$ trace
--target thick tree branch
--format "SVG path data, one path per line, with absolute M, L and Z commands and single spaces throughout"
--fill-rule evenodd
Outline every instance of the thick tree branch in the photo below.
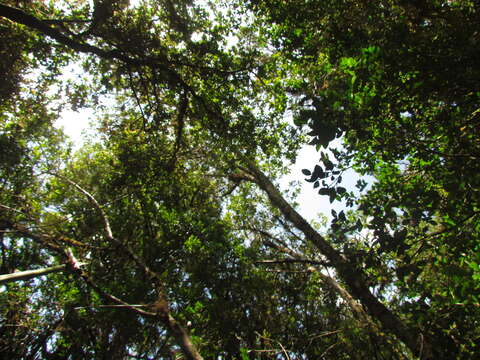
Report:
M 403 341 L 414 354 L 419 355 L 422 346 L 421 335 L 418 330 L 409 328 L 392 312 L 372 294 L 365 281 L 365 274 L 329 244 L 327 240 L 316 231 L 284 198 L 277 188 L 273 184 L 270 180 L 253 162 L 247 160 L 247 168 L 249 173 L 255 178 L 255 182 L 268 196 L 273 206 L 280 210 L 284 217 L 303 233 L 307 241 L 313 244 L 329 261 L 336 270 L 340 278 L 346 283 L 354 297 L 358 299 L 371 315 L 381 323 L 383 328 L 396 336 Z
M 39 269 L 22 271 L 16 272 L 10 274 L 6 274 L 0 275 L 0 285 L 5 283 L 31 279 L 37 277 L 45 275 L 50 273 L 62 271 L 69 269 L 65 263 L 61 265 L 47 267 Z M 78 262 L 77 264 L 79 267 L 87 264 L 83 262 Z
M 293 258 L 282 260 L 284 262 L 299 262 L 309 264 L 309 269 L 317 272 L 321 279 L 339 294 L 349 306 L 356 317 L 364 324 L 365 324 L 376 333 L 378 333 L 378 328 L 362 307 L 353 297 L 350 293 L 333 278 L 324 274 L 318 266 L 332 266 L 328 263 L 311 261 L 304 256 L 285 246 L 285 244 L 280 245 L 278 244 L 279 240 L 269 233 L 259 229 L 253 229 L 254 231 L 258 231 L 261 235 L 268 238 L 264 240 L 264 243 L 280 252 L 285 253 Z M 274 261 L 270 261 L 270 263 L 275 263 Z
M 68 255 L 63 247 L 57 244 L 57 242 L 51 235 L 43 233 L 38 230 L 35 234 L 29 229 L 25 226 L 21 224 L 11 222 L 7 222 L 7 227 L 13 230 L 14 232 L 32 240 L 38 243 L 44 247 L 49 249 L 58 254 L 67 260 L 69 259 Z
M 168 313 L 167 320 L 167 325 L 169 330 L 176 340 L 177 344 L 179 344 L 181 348 L 183 353 L 188 360 L 202 360 L 203 358 L 197 350 L 195 345 L 192 342 L 190 337 L 185 329 L 172 317 L 170 313 Z
M 60 43 L 74 50 L 81 52 L 94 54 L 103 58 L 110 59 L 119 59 L 129 64 L 132 60 L 117 50 L 106 51 L 91 45 L 79 42 L 63 34 L 55 28 L 51 27 L 44 21 L 40 20 L 33 16 L 26 13 L 19 9 L 0 4 L 0 12 L 1 16 L 10 19 L 10 20 L 36 30 L 54 39 Z

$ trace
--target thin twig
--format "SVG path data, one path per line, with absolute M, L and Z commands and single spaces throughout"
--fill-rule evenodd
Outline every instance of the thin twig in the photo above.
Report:
M 296 263 L 307 264 L 311 264 L 327 266 L 329 264 L 327 264 L 323 262 L 315 261 L 307 259 L 299 259 L 285 258 L 287 259 L 260 260 L 255 262 L 255 264 L 262 264 L 266 265 L 273 264 L 289 264 Z
M 63 180 L 67 182 L 73 186 L 79 191 L 86 196 L 89 200 L 99 212 L 102 219 L 105 235 L 108 240 L 114 243 L 124 249 L 129 256 L 145 273 L 149 277 L 156 280 L 157 285 L 163 287 L 163 283 L 159 275 L 148 267 L 132 250 L 122 242 L 113 236 L 113 233 L 107 216 L 103 209 L 94 196 L 75 182 L 63 176 L 58 174 L 52 173 L 51 175 L 58 177 Z
M 129 81 L 130 85 L 130 89 L 131 89 L 136 102 L 143 120 L 143 127 L 145 130 L 145 126 L 148 121 L 148 119 L 147 119 L 139 99 L 137 92 L 133 83 L 133 78 L 132 73 L 129 66 L 128 73 Z
M 135 308 L 144 307 L 149 307 L 152 305 L 148 304 L 130 304 L 126 305 L 120 304 L 116 304 L 118 305 L 107 305 L 87 306 L 77 307 L 73 308 L 76 310 L 84 309 L 103 308 L 126 308 L 137 307 Z
M 286 358 L 286 360 L 291 360 L 290 355 L 289 357 L 288 353 L 283 345 L 277 340 L 268 338 L 269 337 L 263 336 L 260 333 L 256 332 L 256 333 L 259 337 L 264 339 L 267 340 L 276 342 L 281 348 Z
M 338 342 L 334 344 L 333 344 L 326 349 L 321 355 L 320 358 L 321 358 L 329 352 L 332 348 L 341 343 L 342 342 Z

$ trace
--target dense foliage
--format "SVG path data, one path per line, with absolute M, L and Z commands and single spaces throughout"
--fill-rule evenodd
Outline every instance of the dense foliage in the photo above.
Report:
M 67 0 L 54 2 L 1 0 L 0 7 L 0 161 L 0 352 L 9 359 L 370 359 L 475 359 L 480 338 L 480 141 L 480 46 L 480 7 L 475 1 L 306 1 L 179 1 Z M 316 145 L 320 162 L 303 171 L 307 183 L 332 202 L 344 202 L 344 211 L 332 212 L 332 222 L 311 225 L 297 213 L 294 195 L 281 192 L 276 184 L 296 158 L 299 148 Z M 74 153 L 55 123 L 64 109 L 94 109 L 94 137 Z M 363 176 L 352 190 L 343 184 L 345 173 L 351 167 Z

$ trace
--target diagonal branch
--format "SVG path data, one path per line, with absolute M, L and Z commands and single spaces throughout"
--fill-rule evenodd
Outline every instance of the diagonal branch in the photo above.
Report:
M 143 125 L 144 129 L 145 127 L 148 122 L 148 118 L 147 118 L 140 101 L 139 97 L 135 88 L 135 84 L 133 82 L 133 76 L 132 72 L 130 68 L 128 68 L 128 74 L 130 89 L 131 89 L 136 102 L 143 120 Z
M 106 237 L 109 241 L 122 248 L 135 263 L 136 265 L 144 271 L 144 273 L 157 283 L 157 284 L 163 288 L 163 284 L 159 275 L 148 267 L 142 259 L 133 252 L 130 248 L 117 238 L 113 236 L 113 234 L 110 223 L 106 214 L 102 207 L 95 198 L 95 197 L 82 187 L 75 182 L 59 174 L 51 173 L 51 175 L 55 176 L 65 181 L 76 188 L 80 192 L 86 196 L 87 198 L 97 210 L 99 213 L 103 222 L 103 229 Z
M 121 247 L 129 256 L 144 272 L 149 277 L 154 280 L 159 289 L 159 294 L 158 301 L 152 306 L 153 312 L 143 310 L 138 307 L 131 305 L 112 295 L 105 292 L 98 286 L 84 273 L 79 273 L 83 280 L 104 298 L 117 304 L 125 307 L 141 315 L 159 318 L 175 338 L 187 359 L 194 360 L 201 360 L 202 358 L 193 344 L 188 333 L 176 320 L 171 314 L 169 309 L 168 302 L 165 294 L 164 285 L 159 275 L 148 267 L 143 260 L 132 251 L 122 242 L 113 236 L 112 230 L 107 216 L 103 209 L 93 195 L 72 180 L 57 174 L 51 174 L 58 177 L 72 185 L 79 191 L 87 197 L 101 215 L 103 222 L 105 235 L 108 240 Z
M 103 209 L 93 195 L 79 185 L 75 182 L 61 175 L 54 173 L 49 173 L 52 175 L 60 179 L 65 181 L 76 188 L 80 192 L 86 196 L 89 201 L 93 204 L 100 214 L 103 222 L 104 230 L 107 239 L 115 242 L 109 221 L 107 216 Z
M 36 30 L 54 39 L 58 42 L 74 50 L 85 53 L 90 53 L 108 59 L 116 59 L 121 60 L 127 63 L 131 63 L 132 60 L 117 50 L 106 51 L 97 47 L 84 43 L 79 42 L 63 34 L 53 27 L 49 26 L 47 22 L 40 20 L 33 16 L 26 13 L 22 10 L 1 4 L 0 5 L 0 10 L 1 16 L 9 19 L 15 22 Z
M 267 195 L 272 205 L 278 209 L 288 221 L 292 223 L 295 227 L 303 233 L 307 241 L 314 245 L 327 259 L 336 270 L 338 275 L 346 284 L 349 288 L 353 296 L 358 299 L 371 315 L 381 323 L 383 328 L 394 334 L 405 343 L 414 354 L 419 354 L 421 345 L 420 340 L 421 334 L 417 329 L 407 327 L 399 317 L 390 310 L 373 295 L 365 281 L 366 277 L 362 270 L 358 268 L 329 244 L 329 242 L 312 227 L 284 198 L 280 192 L 265 174 L 258 168 L 254 162 L 247 159 L 245 161 L 248 172 L 255 178 L 255 182 Z
M 70 270 L 77 274 L 99 294 L 103 297 L 103 298 L 118 304 L 125 305 L 127 308 L 129 304 L 116 297 L 105 292 L 99 287 L 83 272 L 79 268 L 83 263 L 78 262 L 73 256 L 70 249 L 65 249 L 55 243 L 56 242 L 53 236 L 39 232 L 34 233 L 26 227 L 20 224 L 14 223 L 8 223 L 7 226 L 21 235 L 31 239 L 50 249 L 66 260 L 68 265 L 60 265 L 64 269 L 70 268 Z M 134 310 L 144 315 L 152 315 L 139 309 Z M 57 271 L 59 270 L 53 270 L 50 272 Z M 1 207 L 0 211 L 2 211 Z
M 34 241 L 56 253 L 63 257 L 63 258 L 69 260 L 68 255 L 63 247 L 57 244 L 54 238 L 50 235 L 39 231 L 35 233 L 31 232 L 32 231 L 25 226 L 17 223 L 7 221 L 6 226 L 11 229 L 18 234 L 30 239 Z
M 330 285 L 345 301 L 349 306 L 356 317 L 376 332 L 378 332 L 378 328 L 362 307 L 353 297 L 350 293 L 333 278 L 324 274 L 318 265 L 329 266 L 331 265 L 323 262 L 316 262 L 308 259 L 304 256 L 287 247 L 278 244 L 279 239 L 276 238 L 268 232 L 258 229 L 253 229 L 254 231 L 258 231 L 261 235 L 268 238 L 264 240 L 264 243 L 280 252 L 285 253 L 293 258 L 285 259 L 291 262 L 302 262 L 311 265 L 308 266 L 309 270 L 315 271 L 323 281 Z
M 296 259 L 287 258 L 283 259 L 269 259 L 265 260 L 255 261 L 255 264 L 269 265 L 272 264 L 293 264 L 297 263 L 304 264 L 321 265 L 324 266 L 328 264 L 325 264 L 325 263 L 307 259 Z
M 157 317 L 157 313 L 149 311 L 143 310 L 136 305 L 132 305 L 111 294 L 106 292 L 91 279 L 86 273 L 82 272 L 78 272 L 78 274 L 83 281 L 105 300 L 121 306 L 130 310 L 140 315 L 148 317 Z
M 138 58 L 129 56 L 118 49 L 109 50 L 105 50 L 87 43 L 77 41 L 63 34 L 43 21 L 19 9 L 5 5 L 0 4 L 0 16 L 38 31 L 73 50 L 84 53 L 96 55 L 102 59 L 111 60 L 118 60 L 129 66 L 147 66 L 154 69 L 159 69 L 167 73 L 173 84 L 178 84 L 187 92 L 191 94 L 194 99 L 198 101 L 212 118 L 220 121 L 223 119 L 219 112 L 210 107 L 202 96 L 198 95 L 194 89 L 189 85 L 185 81 L 178 72 L 173 69 L 173 65 L 166 57 L 147 57 L 143 56 Z
M 180 96 L 178 107 L 178 112 L 176 122 L 177 129 L 176 133 L 176 137 L 173 152 L 172 159 L 170 160 L 172 169 L 175 165 L 177 158 L 178 151 L 179 151 L 183 141 L 182 136 L 183 138 L 183 133 L 185 122 L 185 116 L 187 112 L 188 108 L 188 96 L 184 91 Z

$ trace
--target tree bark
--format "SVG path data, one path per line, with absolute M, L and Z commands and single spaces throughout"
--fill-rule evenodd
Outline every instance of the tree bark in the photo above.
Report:
M 13 273 L 0 275 L 0 285 L 10 282 L 13 282 L 23 280 L 27 280 L 54 272 L 64 271 L 68 266 L 64 264 L 60 265 L 49 267 L 33 270 L 29 270 L 16 272 Z
M 431 356 L 425 351 L 430 347 L 422 341 L 424 337 L 417 329 L 413 329 L 406 326 L 397 315 L 392 312 L 373 295 L 364 280 L 366 278 L 363 271 L 359 270 L 338 251 L 331 246 L 326 239 L 322 236 L 288 203 L 266 175 L 252 162 L 248 162 L 247 167 L 249 173 L 254 177 L 257 184 L 268 196 L 273 206 L 279 209 L 285 218 L 304 234 L 305 238 L 315 246 L 328 260 L 333 268 L 335 268 L 339 276 L 346 284 L 349 288 L 352 295 L 359 300 L 373 318 L 378 320 L 384 329 L 396 336 L 417 356 L 423 353 L 423 358 L 428 360 Z
M 169 314 L 168 315 L 166 321 L 169 330 L 176 340 L 177 344 L 179 344 L 187 360 L 203 360 L 203 358 L 197 350 L 194 344 L 192 343 L 189 335 L 185 329 Z

